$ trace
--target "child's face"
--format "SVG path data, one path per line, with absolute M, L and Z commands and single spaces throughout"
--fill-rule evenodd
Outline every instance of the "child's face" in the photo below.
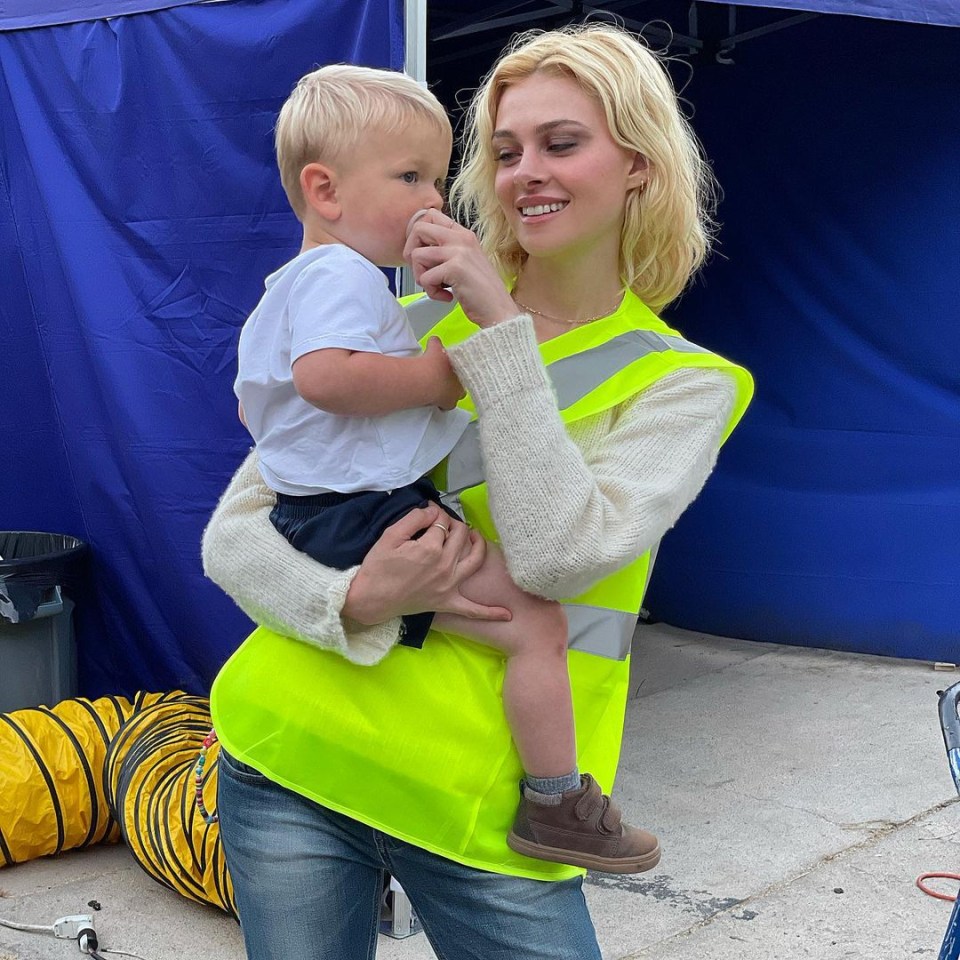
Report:
M 330 232 L 341 242 L 349 246 L 375 264 L 382 266 L 402 265 L 407 225 L 413 213 L 425 208 L 441 209 L 443 202 L 443 191 L 452 149 L 452 134 L 423 118 L 408 124 L 401 132 L 370 131 L 338 166 L 337 194 L 341 214 Z

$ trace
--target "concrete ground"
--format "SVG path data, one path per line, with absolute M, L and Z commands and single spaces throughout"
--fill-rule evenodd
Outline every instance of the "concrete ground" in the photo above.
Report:
M 937 958 L 952 904 L 924 895 L 913 883 L 925 871 L 960 872 L 960 813 L 939 729 L 936 691 L 960 680 L 960 672 L 935 672 L 932 664 L 723 639 L 655 624 L 638 628 L 622 761 L 615 793 L 630 821 L 650 827 L 660 836 L 665 855 L 656 871 L 632 877 L 588 876 L 586 892 L 606 960 L 846 958 L 901 960 L 909 956 Z M 148 960 L 243 960 L 238 925 L 212 908 L 195 905 L 162 888 L 141 871 L 124 847 L 105 846 L 0 870 L 0 919 L 43 925 L 67 914 L 91 913 L 91 899 L 103 908 L 94 914 L 101 947 L 136 954 Z M 64 960 L 77 955 L 76 943 L 0 928 L 0 960 Z M 381 960 L 428 960 L 434 956 L 422 934 L 399 940 L 380 937 Z M 941 881 L 944 892 L 956 892 L 957 882 Z

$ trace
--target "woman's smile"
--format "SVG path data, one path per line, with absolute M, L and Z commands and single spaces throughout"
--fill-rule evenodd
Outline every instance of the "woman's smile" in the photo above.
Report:
M 525 198 L 517 204 L 520 215 L 528 220 L 541 220 L 550 215 L 558 213 L 568 206 L 568 201 L 559 201 L 543 200 L 536 198 Z

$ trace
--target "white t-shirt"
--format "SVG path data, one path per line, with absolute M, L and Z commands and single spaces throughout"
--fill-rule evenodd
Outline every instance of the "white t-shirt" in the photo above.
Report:
M 266 278 L 263 297 L 243 327 L 239 343 L 239 368 L 234 390 L 242 404 L 249 429 L 257 445 L 261 473 L 266 484 L 278 493 L 305 495 L 329 491 L 390 490 L 414 482 L 447 456 L 471 418 L 467 411 L 419 407 L 375 417 L 351 417 L 327 413 L 304 400 L 293 387 L 292 364 L 298 358 L 317 349 L 336 348 L 402 357 L 415 356 L 421 349 L 400 305 L 390 292 L 385 276 L 378 268 L 347 246 L 331 244 L 305 251 Z

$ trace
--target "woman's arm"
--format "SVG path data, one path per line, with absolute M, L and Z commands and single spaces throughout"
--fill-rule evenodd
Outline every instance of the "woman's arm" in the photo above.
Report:
M 400 622 L 398 617 L 368 626 L 350 622 L 349 633 L 340 615 L 358 567 L 343 571 L 324 567 L 293 547 L 273 526 L 268 517 L 275 503 L 275 494 L 261 481 L 255 451 L 251 453 L 240 467 L 222 497 L 203 535 L 202 556 L 205 574 L 229 594 L 252 620 L 273 630 L 334 651 L 359 664 L 372 664 L 381 659 L 398 640 Z
M 669 375 L 617 409 L 572 425 L 573 440 L 559 417 L 553 392 L 540 358 L 530 320 L 522 317 L 486 329 L 448 350 L 452 364 L 477 405 L 481 443 L 492 511 L 511 574 L 522 589 L 551 598 L 574 596 L 657 543 L 701 489 L 715 462 L 721 437 L 736 398 L 733 378 L 716 370 L 682 370 Z
M 323 566 L 289 544 L 268 519 L 276 496 L 261 480 L 254 452 L 240 466 L 218 505 L 203 536 L 202 554 L 205 573 L 228 593 L 253 620 L 280 633 L 335 652 L 357 664 L 377 663 L 398 640 L 401 615 L 431 610 L 451 612 L 473 619 L 509 620 L 506 608 L 482 606 L 460 595 L 459 585 L 482 565 L 486 546 L 481 537 L 449 519 L 435 504 L 410 512 L 385 531 L 359 567 L 341 571 Z M 441 517 L 450 530 L 443 537 L 430 528 Z M 425 528 L 426 535 L 414 539 Z

